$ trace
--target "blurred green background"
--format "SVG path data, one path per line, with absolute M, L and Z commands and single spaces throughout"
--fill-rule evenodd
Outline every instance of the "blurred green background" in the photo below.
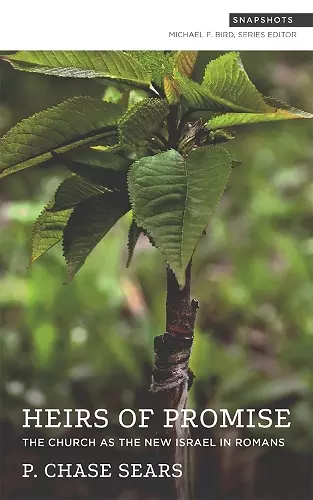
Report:
M 200 302 L 192 364 L 196 377 L 189 404 L 197 408 L 291 408 L 292 427 L 278 433 L 285 438 L 283 476 L 276 471 L 276 489 L 271 489 L 270 470 L 281 460 L 273 449 L 251 450 L 233 450 L 230 462 L 223 456 L 213 462 L 216 470 L 214 499 L 265 500 L 309 500 L 310 454 L 312 450 L 313 273 L 313 119 L 238 127 L 236 140 L 226 144 L 234 157 L 244 164 L 234 170 L 227 190 L 196 252 L 193 275 L 193 294 Z M 165 283 L 164 260 L 144 237 L 140 240 L 130 269 L 126 269 L 127 250 L 126 239 L 130 219 L 127 215 L 93 251 L 86 264 L 71 284 L 63 285 L 66 275 L 60 247 L 56 247 L 27 270 L 32 224 L 67 172 L 52 171 L 43 166 L 2 180 L 0 184 L 0 305 L 2 424 L 12 455 L 11 478 L 14 483 L 14 439 L 21 433 L 22 407 L 72 408 L 107 408 L 111 414 L 125 407 L 142 407 L 152 374 L 153 337 L 165 331 Z M 0 62 L 1 89 L 0 134 L 4 133 L 19 120 L 71 96 L 83 94 L 102 97 L 103 85 L 90 81 L 78 81 L 16 72 L 7 64 Z M 313 112 L 313 52 L 242 52 L 243 63 L 252 80 L 263 94 L 274 96 L 306 111 Z M 25 499 L 24 486 L 12 485 L 8 478 L 7 499 Z M 220 54 L 201 51 L 195 75 L 201 77 L 206 62 Z M 118 490 L 100 498 L 142 499 L 139 487 L 123 498 Z M 205 474 L 212 457 L 203 458 L 200 452 L 198 472 Z M 210 498 L 204 495 L 205 481 L 198 477 L 198 498 Z M 81 492 L 68 497 L 56 492 L 53 498 L 86 498 Z M 276 429 L 264 431 L 262 436 L 278 435 Z

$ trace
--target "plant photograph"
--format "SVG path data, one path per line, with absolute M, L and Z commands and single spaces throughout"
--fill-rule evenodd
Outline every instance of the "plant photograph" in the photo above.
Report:
M 0 51 L 0 297 L 2 489 L 4 500 L 309 500 L 312 493 L 313 345 L 313 52 L 81 51 Z M 25 425 L 25 415 L 35 411 L 44 421 L 48 409 L 59 409 L 48 425 Z

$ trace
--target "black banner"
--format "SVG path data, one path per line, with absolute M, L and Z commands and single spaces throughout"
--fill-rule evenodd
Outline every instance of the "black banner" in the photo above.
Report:
M 229 13 L 229 27 L 282 27 L 286 28 L 299 27 L 313 27 L 313 13 L 294 13 L 296 14 L 274 13 Z

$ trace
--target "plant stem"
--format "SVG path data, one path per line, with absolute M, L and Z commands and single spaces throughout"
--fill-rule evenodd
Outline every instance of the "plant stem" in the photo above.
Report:
M 181 410 L 186 407 L 188 391 L 192 384 L 193 375 L 189 368 L 189 361 L 192 349 L 196 312 L 198 308 L 198 302 L 190 299 L 191 261 L 186 270 L 186 286 L 181 290 L 173 272 L 167 267 L 166 331 L 163 335 L 156 337 L 154 344 L 155 365 L 153 373 L 151 389 L 155 415 L 155 432 L 158 437 L 171 438 L 171 445 L 159 448 L 158 458 L 159 462 L 169 464 L 171 468 L 175 464 L 182 464 L 182 477 L 160 480 L 163 498 L 167 500 L 192 500 L 190 460 L 190 448 L 176 446 L 176 439 L 186 439 L 189 435 L 189 428 L 181 428 Z M 179 411 L 179 417 L 176 421 L 173 428 L 164 428 L 164 408 Z
M 171 148 L 175 149 L 178 138 L 178 132 L 177 128 L 178 122 L 178 104 L 170 106 L 170 110 L 167 118 L 167 122 L 169 135 L 169 144 Z

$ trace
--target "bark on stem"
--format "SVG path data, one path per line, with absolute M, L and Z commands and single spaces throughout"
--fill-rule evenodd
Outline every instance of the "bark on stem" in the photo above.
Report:
M 182 464 L 182 477 L 178 478 L 161 479 L 159 482 L 164 500 L 192 500 L 189 447 L 175 447 L 176 439 L 189 437 L 189 429 L 180 427 L 182 422 L 178 419 L 174 428 L 164 429 L 164 408 L 178 410 L 181 416 L 181 409 L 186 408 L 188 390 L 191 386 L 194 377 L 189 368 L 189 361 L 192 349 L 195 321 L 198 304 L 196 300 L 190 300 L 191 261 L 186 270 L 186 286 L 181 290 L 173 272 L 167 267 L 166 331 L 164 334 L 155 338 L 154 346 L 155 366 L 153 372 L 151 388 L 155 415 L 155 432 L 158 437 L 171 438 L 171 446 L 159 447 L 158 461 L 169 465 Z

